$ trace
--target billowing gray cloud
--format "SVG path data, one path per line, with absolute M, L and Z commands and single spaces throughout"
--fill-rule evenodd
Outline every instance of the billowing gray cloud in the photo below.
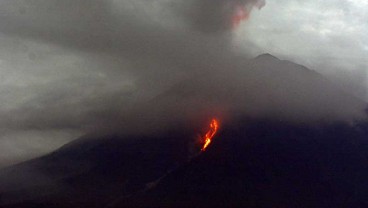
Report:
M 227 32 L 232 29 L 244 19 L 248 19 L 251 11 L 255 6 L 260 9 L 266 4 L 265 0 L 229 0 L 225 1 L 221 0 L 190 0 L 188 1 L 183 1 L 185 5 L 180 5 L 181 10 L 184 6 L 184 13 L 195 30 L 207 33 L 222 33 Z
M 74 132 L 67 135 L 79 135 L 91 131 L 110 130 L 134 133 L 150 133 L 168 128 L 179 123 L 199 123 L 211 116 L 218 116 L 228 120 L 230 116 L 265 117 L 300 122 L 309 122 L 339 120 L 350 121 L 363 118 L 365 104 L 354 98 L 342 94 L 321 78 L 312 76 L 315 81 L 303 80 L 312 74 L 297 66 L 272 58 L 259 59 L 264 65 L 258 65 L 249 60 L 248 53 L 251 49 L 240 52 L 235 51 L 233 35 L 230 31 L 233 12 L 240 6 L 247 14 L 254 7 L 262 7 L 263 1 L 230 0 L 226 1 L 215 0 L 181 1 L 159 0 L 154 1 L 138 0 L 133 1 L 125 0 L 98 1 L 84 0 L 6 0 L 0 2 L 0 44 L 4 45 L 0 51 L 1 82 L 0 99 L 5 104 L 0 107 L 0 125 L 7 132 L 2 134 L 2 141 L 13 141 L 14 135 L 25 135 L 25 132 Z M 263 42 L 253 36 L 254 46 L 262 47 Z M 26 140 L 14 140 L 14 147 Z M 274 47 L 267 48 L 274 53 Z M 273 37 L 274 33 L 270 33 L 268 37 Z M 295 73 L 293 67 L 299 69 Z M 45 145 L 46 149 L 53 145 Z M 289 48 L 295 47 L 289 43 Z M 28 152 L 25 146 L 23 152 Z

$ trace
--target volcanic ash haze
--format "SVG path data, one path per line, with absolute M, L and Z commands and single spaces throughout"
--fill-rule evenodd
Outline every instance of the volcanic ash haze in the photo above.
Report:
M 173 7 L 176 14 L 184 14 L 184 23 L 189 23 L 191 30 L 184 31 L 179 28 L 163 28 L 158 34 L 155 30 L 156 41 L 165 45 L 159 45 L 153 42 L 149 45 L 143 44 L 138 47 L 159 53 L 149 54 L 150 64 L 147 69 L 155 69 L 159 76 L 143 74 L 139 78 L 146 84 L 160 85 L 163 78 L 170 77 L 164 83 L 171 83 L 161 89 L 156 97 L 149 101 L 134 107 L 124 114 L 125 118 L 130 118 L 117 126 L 125 132 L 138 129 L 145 133 L 157 130 L 164 130 L 182 122 L 201 126 L 214 116 L 222 118 L 241 117 L 263 118 L 305 123 L 340 121 L 353 121 L 365 119 L 366 115 L 364 111 L 366 104 L 360 100 L 344 92 L 317 73 L 302 66 L 286 61 L 280 60 L 270 55 L 263 55 L 251 60 L 247 55 L 235 52 L 231 49 L 232 43 L 233 17 L 237 15 L 240 6 L 248 16 L 253 7 L 260 8 L 265 5 L 265 1 L 218 1 L 202 0 L 198 1 L 187 1 L 177 3 L 183 8 L 181 12 L 177 13 L 177 7 Z M 139 60 L 143 59 L 143 54 L 136 54 Z M 150 85 L 151 90 L 158 87 Z
M 0 22 L 0 32 L 6 35 L 64 50 L 76 57 L 89 62 L 67 67 L 87 73 L 91 76 L 104 75 L 107 81 L 101 84 L 102 89 L 90 83 L 83 85 L 82 78 L 74 77 L 61 82 L 63 87 L 55 86 L 50 82 L 45 93 L 21 107 L 12 110 L 11 115 L 4 115 L 2 123 L 17 130 L 35 128 L 39 129 L 77 127 L 83 132 L 104 129 L 129 133 L 149 134 L 158 130 L 163 131 L 180 123 L 193 123 L 202 126 L 212 117 L 231 118 L 232 116 L 280 119 L 299 122 L 332 121 L 353 121 L 365 118 L 365 103 L 343 92 L 318 74 L 301 66 L 266 55 L 251 60 L 245 51 L 241 53 L 232 51 L 232 33 L 234 17 L 247 17 L 253 8 L 262 8 L 266 3 L 261 0 L 209 0 L 169 1 L 165 0 L 149 1 L 126 1 L 108 0 L 104 1 L 68 0 L 63 1 L 51 0 L 5 0 L 0 3 L 2 15 Z M 94 87 L 95 95 L 76 98 L 66 86 L 72 83 L 82 92 Z M 51 99 L 54 94 L 66 94 L 62 99 Z M 128 87 L 119 85 L 120 82 L 130 82 Z M 49 63 L 48 68 L 55 67 Z
M 193 27 L 197 30 L 202 32 L 209 33 L 222 33 L 234 29 L 244 20 L 248 18 L 253 8 L 256 7 L 260 9 L 266 4 L 265 0 L 200 0 L 190 0 L 185 4 L 189 4 L 189 9 L 188 14 L 189 18 L 192 22 Z
M 28 88 L 42 94 L 0 118 L 2 127 L 20 131 L 26 129 L 64 129 L 71 126 L 87 134 L 83 137 L 46 156 L 4 169 L 0 173 L 0 204 L 31 204 L 37 207 L 37 201 L 46 208 L 60 203 L 60 207 L 100 207 L 134 193 L 140 193 L 158 182 L 170 180 L 170 174 L 174 179 L 174 189 L 163 190 L 186 190 L 176 195 L 181 199 L 190 199 L 193 189 L 201 193 L 200 198 L 211 200 L 215 198 L 231 202 L 232 197 L 222 195 L 237 193 L 235 200 L 244 201 L 243 195 L 254 182 L 255 193 L 266 193 L 265 197 L 257 198 L 252 194 L 251 199 L 266 203 L 283 193 L 283 183 L 299 186 L 307 191 L 305 201 L 309 202 L 311 190 L 317 190 L 313 196 L 322 197 L 325 204 L 325 194 L 332 194 L 331 199 L 342 199 L 336 190 L 341 190 L 341 186 L 331 187 L 335 181 L 348 183 L 348 198 L 353 193 L 362 193 L 366 172 L 361 172 L 366 162 L 366 146 L 366 134 L 365 125 L 352 127 L 338 124 L 330 127 L 300 126 L 294 123 L 311 124 L 338 122 L 350 122 L 366 120 L 366 103 L 343 91 L 316 72 L 297 64 L 279 59 L 269 54 L 264 54 L 252 59 L 245 52 L 235 52 L 232 48 L 232 29 L 249 16 L 252 9 L 264 7 L 265 1 L 225 0 L 130 0 L 2 0 L 1 4 L 0 33 L 35 43 L 41 43 L 86 62 L 65 66 L 80 72 L 80 77 L 71 74 L 72 79 L 63 79 L 57 84 L 48 81 L 42 87 L 45 91 Z M 202 152 L 186 165 L 182 165 L 188 158 L 189 147 L 196 132 L 203 137 Z M 210 197 L 200 189 L 196 175 L 205 180 L 204 188 L 214 191 L 216 197 Z M 290 189 L 288 200 L 294 200 L 299 189 Z M 106 82 L 94 82 L 94 77 L 106 77 Z M 281 189 L 267 189 L 266 181 L 271 181 L 269 187 L 281 187 Z M 305 189 L 311 181 L 317 189 Z M 180 165 L 179 170 L 171 175 L 170 170 Z M 86 75 L 93 77 L 91 83 L 85 81 Z M 195 183 L 182 184 L 186 180 L 192 178 Z M 340 167 L 335 162 L 334 157 L 343 162 Z M 138 198 L 138 204 L 150 202 Z M 54 67 L 51 59 L 47 71 Z M 61 66 L 59 73 L 68 73 Z M 312 177 L 305 181 L 305 176 L 311 173 Z M 275 197 L 267 197 L 269 193 L 276 193 Z M 352 154 L 351 161 L 344 156 Z M 128 87 L 121 82 L 131 83 Z M 190 194 L 186 198 L 181 193 Z M 179 192 L 168 191 L 174 195 Z M 153 199 L 162 200 L 154 195 Z M 256 122 L 247 122 L 254 118 Z

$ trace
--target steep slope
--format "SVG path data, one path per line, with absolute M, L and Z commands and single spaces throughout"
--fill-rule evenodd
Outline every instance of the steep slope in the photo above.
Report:
M 247 71 L 245 76 L 250 77 L 245 85 L 255 99 L 255 105 L 261 112 L 262 108 L 270 109 L 269 114 L 278 117 L 282 117 L 295 121 L 302 120 L 315 122 L 316 121 L 340 120 L 351 121 L 355 120 L 366 119 L 366 112 L 367 104 L 359 99 L 351 95 L 340 88 L 318 73 L 301 65 L 288 61 L 278 59 L 269 54 L 263 54 L 252 60 L 251 66 L 252 70 Z M 267 80 L 267 82 L 262 82 L 262 80 Z M 254 105 L 249 104 L 250 108 Z
M 187 160 L 187 138 L 192 138 L 191 136 L 169 132 L 168 134 L 148 137 L 127 137 L 112 135 L 95 138 L 82 138 L 46 156 L 8 168 L 0 170 L 0 206 L 18 207 L 22 206 L 27 207 L 31 205 L 39 207 L 75 207 L 79 206 L 100 207 L 118 196 L 131 194 L 145 188 L 146 184 L 165 174 L 170 169 Z M 177 136 L 171 138 L 171 133 Z
M 162 114 L 162 117 L 185 116 L 199 120 L 215 115 L 233 117 L 238 115 L 242 117 L 273 119 L 302 123 L 327 123 L 331 121 L 342 121 L 351 123 L 368 119 L 366 112 L 367 107 L 366 103 L 343 90 L 318 73 L 303 66 L 288 61 L 284 61 L 268 54 L 264 54 L 253 59 L 240 61 L 228 66 L 214 66 L 214 71 L 201 74 L 181 82 L 156 98 L 155 100 L 147 105 L 152 108 L 152 115 L 148 115 L 147 118 Z
M 131 136 L 112 133 L 104 136 L 96 135 L 87 135 L 46 156 L 4 169 L 0 171 L 0 207 L 102 207 L 108 205 L 115 207 L 181 207 L 193 206 L 198 207 L 227 207 L 227 205 L 257 207 L 328 207 L 342 205 L 352 205 L 356 207 L 367 205 L 368 182 L 365 178 L 368 173 L 365 165 L 368 161 L 368 127 L 365 123 L 367 104 L 343 91 L 317 73 L 302 66 L 266 54 L 249 61 L 240 61 L 227 70 L 235 70 L 227 76 L 226 71 L 198 76 L 181 83 L 147 103 L 148 113 L 143 121 L 149 124 L 166 126 L 167 131 L 146 136 Z M 217 115 L 221 120 L 221 131 L 207 151 L 188 161 L 192 155 L 193 142 L 208 118 Z
M 368 180 L 366 176 L 368 172 L 367 164 L 368 160 L 368 125 L 363 125 L 352 128 L 343 124 L 314 127 L 275 122 L 254 121 L 234 123 L 225 127 L 207 151 L 164 178 L 156 188 L 120 201 L 115 207 L 256 207 L 268 208 L 281 207 L 291 208 L 298 207 L 366 207 L 368 203 Z

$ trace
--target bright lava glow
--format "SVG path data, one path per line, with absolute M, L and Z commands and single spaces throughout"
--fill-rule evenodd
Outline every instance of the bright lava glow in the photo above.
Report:
M 201 151 L 205 151 L 207 147 L 208 147 L 216 133 L 219 127 L 219 123 L 218 120 L 214 119 L 212 119 L 210 124 L 210 128 L 206 134 L 205 135 L 203 139 L 204 139 L 204 144 L 201 150 Z

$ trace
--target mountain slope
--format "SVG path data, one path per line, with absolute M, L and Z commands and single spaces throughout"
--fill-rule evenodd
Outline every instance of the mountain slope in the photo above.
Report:
M 272 119 L 303 123 L 327 123 L 331 121 L 338 121 L 351 122 L 367 120 L 366 110 L 368 104 L 346 92 L 318 73 L 303 66 L 288 61 L 284 61 L 268 54 L 263 54 L 254 59 L 241 61 L 228 66 L 214 66 L 214 71 L 201 74 L 181 82 L 156 98 L 153 103 L 146 104 L 152 107 L 152 116 L 148 114 L 148 118 L 157 115 L 164 115 L 161 117 L 186 116 L 199 120 L 203 117 L 207 118 L 214 115 L 234 117 L 238 115 L 244 117 Z
M 306 126 L 262 121 L 256 122 L 250 122 L 227 125 L 216 138 L 208 150 L 184 166 L 178 169 L 162 180 L 156 188 L 144 193 L 122 200 L 114 207 L 270 207 L 366 207 L 368 203 L 368 180 L 366 176 L 368 172 L 367 164 L 368 158 L 368 126 L 358 126 L 354 128 L 341 124 L 313 128 Z
M 98 138 L 82 138 L 46 156 L 5 169 L 0 172 L 0 207 L 7 205 L 17 207 L 23 204 L 25 208 L 34 203 L 39 207 L 73 207 L 77 206 L 100 207 L 116 197 L 136 192 L 144 188 L 146 184 L 166 173 L 169 169 L 187 160 L 187 140 L 188 136 L 184 134 L 178 135 L 174 138 L 164 134 L 157 137 L 124 137 L 116 135 L 111 135 Z
M 140 122 L 166 126 L 166 131 L 145 136 L 132 136 L 127 134 L 89 135 L 77 140 L 46 156 L 4 169 L 0 171 L 0 207 L 103 207 L 107 205 L 114 207 L 226 207 L 230 206 L 263 207 L 359 207 L 367 205 L 368 182 L 365 178 L 368 173 L 366 166 L 368 159 L 368 126 L 366 122 L 365 103 L 341 90 L 317 73 L 302 66 L 266 54 L 232 67 L 232 73 L 220 72 L 196 77 L 181 83 L 151 101 L 147 106 L 150 110 Z M 218 116 L 222 119 L 221 130 L 208 150 L 193 158 L 201 147 L 196 142 L 198 133 L 202 132 L 205 120 L 213 116 Z M 185 118 L 178 123 L 178 118 Z

